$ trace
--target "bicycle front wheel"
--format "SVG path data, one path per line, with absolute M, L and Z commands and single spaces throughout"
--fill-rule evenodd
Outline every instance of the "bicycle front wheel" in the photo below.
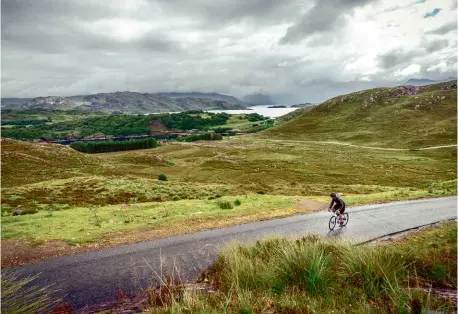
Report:
M 349 217 L 348 213 L 344 213 L 344 220 L 342 226 L 346 226 L 347 222 L 348 224 Z
M 332 216 L 329 221 L 329 229 L 332 230 L 335 228 L 336 222 L 336 216 Z

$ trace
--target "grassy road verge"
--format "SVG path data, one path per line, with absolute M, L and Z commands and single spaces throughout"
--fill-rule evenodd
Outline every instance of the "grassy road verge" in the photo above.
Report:
M 181 313 L 196 312 L 215 313 L 219 312 L 232 313 L 425 313 L 431 310 L 453 313 L 456 309 L 453 298 L 444 298 L 444 295 L 456 295 L 457 283 L 457 229 L 456 222 L 450 222 L 412 235 L 387 244 L 354 246 L 342 241 L 329 241 L 313 236 L 294 241 L 276 238 L 259 241 L 254 245 L 234 245 L 221 254 L 217 262 L 204 276 L 204 280 L 213 284 L 217 291 L 211 294 L 187 293 L 159 308 L 155 307 L 150 311 Z

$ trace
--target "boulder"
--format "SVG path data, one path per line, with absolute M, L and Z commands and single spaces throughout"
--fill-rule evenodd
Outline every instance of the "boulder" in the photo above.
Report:
M 23 215 L 24 211 L 24 210 L 20 208 L 20 206 L 16 208 L 13 210 L 13 216 Z

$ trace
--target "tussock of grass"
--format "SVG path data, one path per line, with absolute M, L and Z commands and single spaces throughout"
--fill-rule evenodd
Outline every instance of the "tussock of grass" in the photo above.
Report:
M 218 204 L 219 208 L 224 209 L 232 209 L 234 207 L 231 202 L 225 201 L 220 201 Z
M 17 273 L 9 271 L 2 271 L 1 278 L 1 309 L 2 313 L 20 314 L 25 313 L 46 313 L 54 306 L 58 304 L 61 300 L 53 296 L 54 290 L 51 289 L 51 286 L 43 287 L 37 286 L 33 281 L 38 278 L 38 275 L 21 279 Z
M 331 313 L 336 311 L 344 313 L 426 313 L 430 310 L 440 310 L 448 313 L 453 311 L 453 304 L 449 301 L 425 292 L 424 288 L 433 287 L 441 287 L 452 291 L 457 289 L 456 271 L 457 263 L 456 256 L 457 252 L 456 245 L 457 230 L 455 222 L 444 224 L 437 228 L 425 231 L 396 243 L 384 245 L 375 245 L 354 246 L 348 243 L 339 241 L 328 241 L 315 236 L 309 236 L 296 241 L 276 238 L 259 241 L 254 245 L 234 245 L 222 253 L 216 263 L 206 274 L 203 281 L 210 281 L 218 288 L 219 292 L 211 295 L 189 295 L 165 309 L 155 309 L 159 312 L 170 310 L 177 313 L 192 312 L 207 312 L 286 313 Z M 432 265 L 441 268 L 444 275 L 438 277 L 431 270 Z
M 163 181 L 168 181 L 168 176 L 165 174 L 159 174 L 158 179 L 158 180 Z

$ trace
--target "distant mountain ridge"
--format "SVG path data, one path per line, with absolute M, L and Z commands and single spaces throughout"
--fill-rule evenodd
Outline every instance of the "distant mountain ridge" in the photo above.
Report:
M 255 93 L 257 94 L 252 94 L 244 96 L 242 99 L 245 103 L 253 105 L 273 105 L 277 104 L 272 100 L 269 95 L 264 94 L 260 93 Z
M 238 99 L 234 97 L 213 93 L 206 94 L 202 93 L 141 93 L 125 91 L 126 92 L 105 93 L 101 93 L 89 95 L 79 95 L 66 97 L 58 96 L 49 96 L 23 99 L 19 98 L 2 98 L 2 108 L 7 109 L 49 109 L 72 110 L 74 109 L 92 111 L 98 111 L 108 113 L 125 113 L 142 114 L 147 113 L 196 110 L 235 110 L 246 109 L 246 106 Z M 232 99 L 234 102 L 227 101 Z
M 414 86 L 422 86 L 445 82 L 452 80 L 456 80 L 458 78 L 454 77 L 449 77 L 449 78 L 441 80 L 433 80 L 421 78 L 414 78 L 410 79 L 403 84 L 403 86 L 413 85 Z
M 191 92 L 159 92 L 155 93 L 152 94 L 156 95 L 159 95 L 168 97 L 172 97 L 176 98 L 181 97 L 205 98 L 207 98 L 217 100 L 222 100 L 230 102 L 234 104 L 246 104 L 245 102 L 233 96 L 216 93 L 211 93 Z
M 1 98 L 1 104 L 2 108 L 7 104 L 12 107 L 18 107 L 22 105 L 28 101 L 32 99 L 33 98 Z

